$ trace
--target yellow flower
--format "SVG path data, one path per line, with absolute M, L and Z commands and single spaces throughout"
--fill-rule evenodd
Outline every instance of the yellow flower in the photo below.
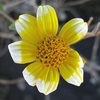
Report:
M 56 13 L 53 7 L 52 7 L 48 5 L 43 5 L 45 6 L 39 6 L 38 10 L 37 11 L 37 18 L 27 14 L 20 15 L 18 20 L 15 22 L 16 30 L 23 40 L 21 41 L 15 42 L 9 45 L 8 47 L 11 55 L 15 63 L 23 64 L 27 63 L 31 63 L 33 64 L 29 64 L 25 69 L 24 68 L 23 75 L 28 84 L 32 86 L 36 86 L 39 91 L 39 92 L 43 93 L 47 95 L 52 92 L 56 90 L 57 87 L 59 82 L 60 75 L 69 83 L 78 86 L 83 82 L 83 68 L 84 64 L 82 59 L 78 53 L 78 52 L 70 48 L 69 45 L 70 45 L 78 41 L 82 38 L 84 37 L 88 30 L 88 28 L 87 23 L 82 20 L 84 19 L 79 18 L 75 18 L 71 20 L 64 25 L 59 33 L 59 35 L 57 35 L 58 29 L 58 21 Z

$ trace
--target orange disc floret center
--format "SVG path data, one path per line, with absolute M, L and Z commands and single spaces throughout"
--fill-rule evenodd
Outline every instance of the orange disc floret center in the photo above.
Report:
M 43 40 L 38 43 L 37 48 L 37 57 L 36 55 L 37 60 L 41 62 L 44 66 L 49 67 L 58 67 L 61 63 L 62 65 L 63 61 L 67 58 L 69 51 L 68 53 L 69 49 L 68 51 L 69 48 L 67 44 L 66 46 L 66 42 L 65 44 L 64 40 L 57 36 L 47 36 L 49 37 L 45 37 Z

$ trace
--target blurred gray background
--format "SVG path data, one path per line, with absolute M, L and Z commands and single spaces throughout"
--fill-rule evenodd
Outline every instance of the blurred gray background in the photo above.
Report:
M 100 40 L 100 22 L 99 24 L 100 18 L 100 0 L 0 0 L 0 100 L 100 100 Z M 48 96 L 46 96 L 38 92 L 38 90 L 34 87 L 29 86 L 24 80 L 22 74 L 23 69 L 28 65 L 23 65 L 15 64 L 12 59 L 8 51 L 8 44 L 9 44 L 15 41 L 20 40 L 20 38 L 16 31 L 14 30 L 13 26 L 9 26 L 18 18 L 18 16 L 24 13 L 30 14 L 36 17 L 36 13 L 37 7 L 42 4 L 43 6 L 44 4 L 48 4 L 54 7 L 57 13 L 58 18 L 59 22 L 59 31 L 63 25 L 68 21 L 73 18 L 78 17 L 82 18 L 87 22 L 89 23 L 89 31 L 84 39 L 73 45 L 71 47 L 78 51 L 81 55 L 83 57 L 87 60 L 87 63 L 84 68 L 85 71 L 84 76 L 84 83 L 79 87 L 74 86 L 69 84 L 66 82 L 61 78 L 60 79 L 59 85 L 56 91 L 52 93 Z

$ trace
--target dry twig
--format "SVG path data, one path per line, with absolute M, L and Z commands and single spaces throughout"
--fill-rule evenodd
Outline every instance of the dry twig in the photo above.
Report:
M 18 37 L 13 35 L 12 33 L 0 33 L 0 37 L 13 40 L 14 41 L 16 41 L 20 39 Z
M 95 64 L 95 61 L 96 61 L 96 54 L 97 54 L 98 46 L 99 46 L 99 37 L 96 35 L 95 41 L 94 41 L 94 45 L 93 45 L 92 53 L 91 53 L 91 61 L 87 63 L 88 66 L 85 67 L 85 69 L 88 73 L 90 73 L 91 76 L 91 81 L 92 83 L 96 83 L 96 81 L 99 81 L 100 82 L 100 77 L 99 77 L 98 71 L 100 71 L 100 66 L 98 66 Z M 95 27 L 92 32 L 94 32 L 94 36 L 95 34 L 99 29 L 100 28 L 100 23 L 97 24 Z M 99 33 L 100 33 L 100 32 Z M 100 34 L 99 34 L 100 35 Z
M 89 31 L 83 39 L 85 39 L 96 36 L 100 35 L 100 32 L 94 33 L 90 32 Z
M 15 22 L 14 19 L 9 16 L 9 15 L 2 11 L 0 11 L 0 14 L 6 18 L 11 22 L 14 23 Z
M 6 10 L 10 8 L 12 8 L 16 6 L 25 2 L 27 0 L 20 0 L 18 1 L 14 2 L 16 1 L 12 2 L 10 2 L 3 6 L 4 10 Z
M 88 21 L 88 26 L 92 23 L 93 19 L 93 17 L 90 17 Z
M 45 95 L 45 100 L 50 100 L 50 95 Z
M 23 78 L 20 78 L 12 80 L 0 79 L 0 84 L 4 84 L 11 85 L 20 83 L 24 82 L 24 79 Z
M 79 5 L 89 2 L 91 0 L 76 0 L 78 1 L 74 1 L 63 3 L 65 4 L 60 4 L 59 7 L 67 7 Z

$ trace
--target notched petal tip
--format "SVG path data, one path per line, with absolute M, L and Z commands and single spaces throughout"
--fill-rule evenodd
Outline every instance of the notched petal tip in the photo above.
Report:
M 66 80 L 67 82 L 71 84 L 79 87 L 83 82 L 83 69 L 80 69 L 80 73 L 81 72 L 79 75 L 75 73 L 74 72 L 72 76 L 71 76 L 67 79 Z M 79 72 L 78 71 L 78 73 L 79 73 Z
M 46 67 L 44 67 L 38 62 L 34 62 L 36 63 L 33 63 L 29 65 L 24 69 L 23 74 L 24 78 L 30 86 L 35 86 L 35 84 L 39 92 L 44 94 L 47 95 L 56 90 L 59 82 L 59 74 L 58 69 L 52 70 L 54 69 L 50 69 Z
M 13 43 L 12 43 L 8 45 L 8 48 L 12 58 L 15 63 L 22 64 L 33 62 L 35 60 L 35 56 L 36 48 L 35 46 L 30 44 L 30 43 L 23 41 L 18 41 Z
M 52 70 L 54 69 L 49 69 L 48 75 L 46 72 L 44 77 L 44 74 L 43 75 L 43 76 L 42 76 L 38 79 L 36 84 L 38 91 L 46 95 L 47 95 L 56 90 L 59 82 L 59 74 L 58 69 Z M 42 72 L 40 73 L 44 73 L 45 72 Z M 47 70 L 45 71 L 47 72 Z M 45 68 L 44 67 L 44 69 L 45 69 Z M 42 78 L 43 77 L 45 78 Z M 41 74 L 41 75 L 42 75 L 42 74 Z
M 30 76 L 30 72 L 28 72 L 26 68 L 25 68 L 22 73 L 24 78 L 29 85 L 31 86 L 35 86 L 36 81 L 33 75 L 31 74 Z
M 12 46 L 15 44 L 13 43 L 12 43 L 8 45 L 8 49 L 11 55 L 13 61 L 16 63 L 21 64 L 19 63 L 23 61 L 19 58 L 17 58 L 16 53 L 15 51 L 14 53 L 14 48 L 16 47 Z M 19 52 L 20 52 L 20 51 L 19 50 Z M 19 54 L 20 56 L 20 53 Z
M 37 21 L 35 17 L 31 15 L 27 14 L 22 14 L 22 16 L 21 14 L 17 20 L 16 20 L 15 24 L 16 30 L 22 39 L 33 44 L 35 44 L 39 41 L 40 41 L 39 37 L 40 39 L 40 33 L 37 25 Z
M 37 10 L 37 21 L 39 29 L 43 36 L 46 35 L 50 34 L 55 35 L 57 34 L 58 28 L 58 21 L 57 16 L 55 10 L 52 6 L 46 5 L 42 5 L 44 6 L 39 6 Z M 49 24 L 49 28 L 48 26 Z

